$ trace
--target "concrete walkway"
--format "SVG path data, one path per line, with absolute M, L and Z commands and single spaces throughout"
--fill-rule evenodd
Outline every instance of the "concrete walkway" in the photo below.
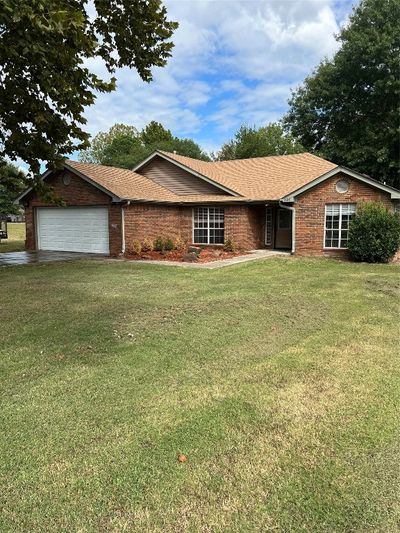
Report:
M 247 262 L 257 260 L 266 259 L 278 256 L 290 256 L 289 252 L 261 249 L 251 251 L 247 254 L 227 259 L 212 261 L 205 263 L 196 263 L 156 260 L 125 260 L 128 261 L 132 261 L 138 264 L 153 264 L 167 266 L 174 266 L 184 268 L 211 269 L 216 269 Z M 115 259 L 118 261 L 122 259 Z
M 73 252 L 43 251 L 23 251 L 21 252 L 9 252 L 0 254 L 0 266 L 9 266 L 58 262 L 70 261 L 84 259 L 102 258 L 104 256 L 97 254 Z

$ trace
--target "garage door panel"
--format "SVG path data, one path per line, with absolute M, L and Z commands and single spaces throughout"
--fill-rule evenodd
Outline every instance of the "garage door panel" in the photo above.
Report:
M 108 208 L 93 208 L 38 208 L 37 213 L 37 228 L 38 248 L 42 250 L 67 251 L 102 253 L 109 254 Z

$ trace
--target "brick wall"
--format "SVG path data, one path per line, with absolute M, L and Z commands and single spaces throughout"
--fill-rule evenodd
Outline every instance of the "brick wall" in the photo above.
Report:
M 117 204 L 111 204 L 109 207 L 109 245 L 110 255 L 115 257 L 121 254 L 123 246 L 122 241 L 122 216 L 121 205 Z
M 68 185 L 64 185 L 62 180 L 63 172 L 57 172 L 45 182 L 54 189 L 54 193 L 64 201 L 66 206 L 109 206 L 109 223 L 110 255 L 118 255 L 122 249 L 121 222 L 121 207 L 117 204 L 112 204 L 109 196 L 72 173 L 69 173 L 71 180 Z M 31 250 L 36 250 L 35 227 L 35 219 L 34 210 L 38 207 L 53 206 L 55 205 L 45 201 L 36 193 L 33 193 L 29 198 L 25 207 L 26 227 L 26 249 Z
M 264 246 L 265 218 L 265 206 L 250 206 L 237 205 L 225 207 L 225 239 L 231 238 L 240 248 L 247 250 L 260 248 Z
M 190 242 L 192 238 L 192 208 L 188 207 L 161 205 L 142 204 L 133 204 L 124 207 L 125 215 L 125 241 L 127 250 L 132 247 L 133 242 L 137 241 L 141 242 L 145 239 L 149 239 L 153 241 L 159 236 L 163 237 L 180 238 L 186 241 Z
M 390 195 L 386 193 L 345 175 L 337 175 L 308 191 L 299 197 L 295 205 L 296 211 L 296 255 L 314 255 L 341 256 L 346 255 L 346 250 L 334 250 L 324 249 L 324 227 L 325 205 L 331 203 L 358 203 L 362 201 L 380 201 L 389 207 L 391 206 Z M 336 182 L 341 179 L 345 179 L 349 184 L 349 191 L 343 194 L 336 192 Z
M 125 207 L 125 240 L 127 249 L 131 248 L 134 241 L 142 242 L 146 238 L 153 240 L 158 236 L 180 238 L 190 243 L 192 239 L 192 207 L 142 204 L 134 204 Z M 264 206 L 223 206 L 225 211 L 225 239 L 231 238 L 241 249 L 253 249 L 263 246 L 264 236 L 265 212 Z

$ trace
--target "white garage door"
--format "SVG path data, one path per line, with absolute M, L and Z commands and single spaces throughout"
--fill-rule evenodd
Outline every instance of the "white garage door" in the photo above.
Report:
M 37 235 L 38 249 L 43 250 L 70 251 L 74 252 L 109 253 L 108 208 L 86 207 L 79 208 L 71 207 L 64 208 L 37 208 Z

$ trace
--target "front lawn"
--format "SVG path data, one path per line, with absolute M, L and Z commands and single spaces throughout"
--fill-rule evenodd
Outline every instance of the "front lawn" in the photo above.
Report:
M 5 252 L 12 252 L 21 251 L 25 250 L 25 222 L 15 223 L 10 223 L 10 221 L 7 225 L 8 239 L 0 241 L 0 253 Z
M 282 531 L 335 532 L 398 531 L 400 516 L 400 462 L 399 267 L 392 265 L 365 265 L 323 260 L 278 258 L 212 271 L 116 262 L 82 262 L 6 268 L 1 269 L 0 416 L 0 502 L 2 531 L 35 531 L 239 532 Z M 189 458 L 185 463 L 176 461 L 180 452 Z

